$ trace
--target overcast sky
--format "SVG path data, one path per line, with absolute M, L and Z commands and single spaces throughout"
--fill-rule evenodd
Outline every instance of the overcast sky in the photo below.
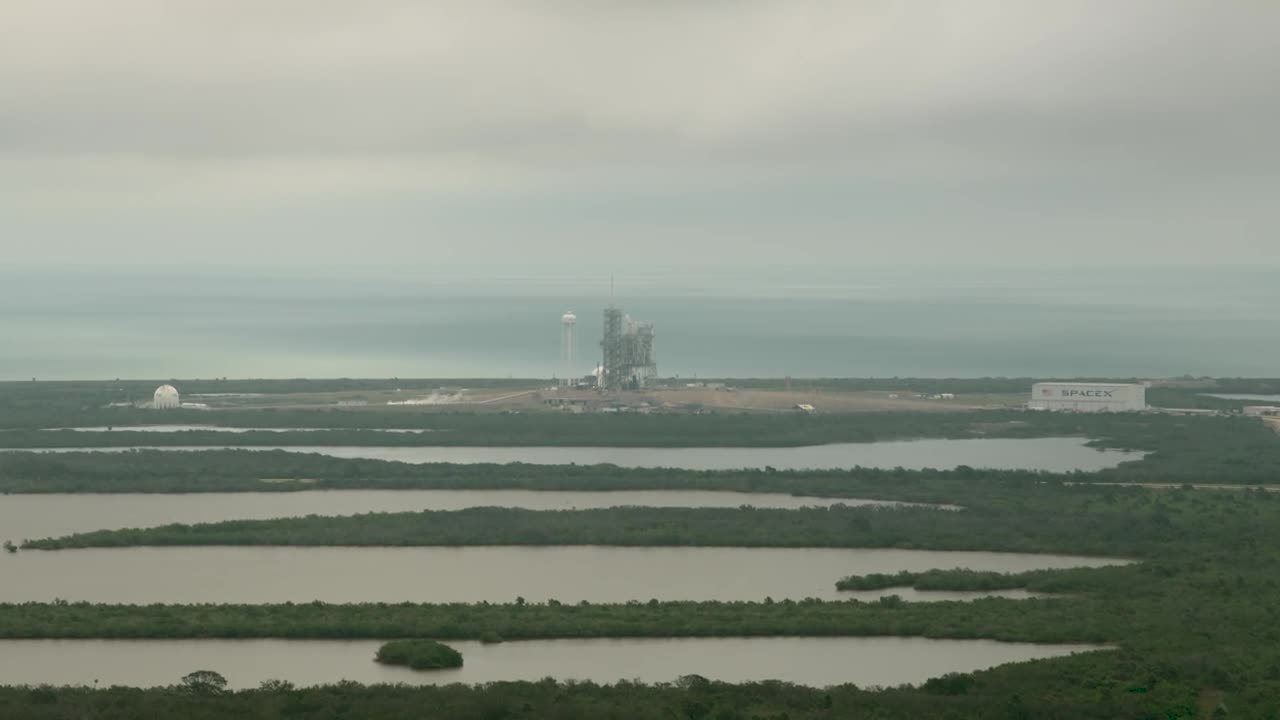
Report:
M 0 4 L 0 263 L 255 263 L 436 265 L 453 263 L 610 264 L 633 258 L 659 263 L 841 265 L 939 263 L 1075 266 L 1145 263 L 1280 264 L 1280 3 L 1273 0 L 838 0 L 834 1 L 674 0 L 455 0 L 3 0 Z

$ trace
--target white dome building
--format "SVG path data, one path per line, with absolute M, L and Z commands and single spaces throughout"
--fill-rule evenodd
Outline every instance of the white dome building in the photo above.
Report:
M 154 409 L 175 409 L 181 406 L 180 396 L 178 390 L 171 385 L 166 384 L 158 388 L 154 393 L 153 406 Z

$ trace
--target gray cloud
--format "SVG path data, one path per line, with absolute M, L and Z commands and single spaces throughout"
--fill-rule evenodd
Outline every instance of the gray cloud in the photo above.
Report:
M 1279 178 L 1280 54 L 1273 45 L 1280 5 L 1262 0 L 1047 1 L 673 2 L 301 2 L 10 0 L 0 7 L 0 230 L 10 260 L 50 260 L 69 254 L 106 260 L 161 253 L 187 260 L 215 245 L 225 252 L 364 263 L 372 256 L 416 260 L 546 259 L 549 248 L 585 256 L 612 238 L 703 261 L 913 262 L 924 256 L 963 262 L 1034 262 L 1071 250 L 1105 254 L 1117 262 L 1280 262 L 1275 233 L 1280 214 L 1265 195 Z

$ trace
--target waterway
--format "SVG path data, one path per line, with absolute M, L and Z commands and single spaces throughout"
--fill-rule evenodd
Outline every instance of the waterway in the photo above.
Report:
M 162 686 L 176 684 L 185 673 L 200 669 L 217 671 L 234 689 L 253 688 L 268 679 L 288 680 L 302 687 L 346 680 L 365 683 L 447 684 L 521 680 L 536 681 L 549 676 L 562 680 L 671 682 L 688 673 L 733 683 L 778 680 L 819 687 L 850 683 L 865 687 L 916 683 L 951 672 L 973 672 L 1002 664 L 1103 649 L 1088 645 L 1047 645 L 976 640 L 943 640 L 909 637 L 814 638 L 781 637 L 775 638 L 682 638 L 538 640 L 485 645 L 475 641 L 449 642 L 464 655 L 464 668 L 427 672 L 377 664 L 373 659 L 381 641 L 276 640 L 0 640 L 0 675 L 6 684 Z
M 142 528 L 173 524 L 189 524 L 316 515 L 331 516 L 376 512 L 402 512 L 426 510 L 458 510 L 477 507 L 504 507 L 543 510 L 591 509 L 624 506 L 675 507 L 736 507 L 747 505 L 762 508 L 826 507 L 833 505 L 911 505 L 889 501 L 819 498 L 781 494 L 686 490 L 624 491 L 435 490 L 307 490 L 303 491 L 177 494 L 56 494 L 0 495 L 0 539 L 16 542 L 104 529 Z M 931 507 L 955 510 L 957 505 L 936 505 Z
M 400 602 L 511 602 L 520 596 L 531 602 L 624 602 L 632 600 L 757 601 L 769 598 L 873 599 L 895 593 L 906 599 L 965 599 L 994 593 L 937 594 L 901 589 L 863 593 L 836 591 L 835 581 L 848 575 L 959 568 L 1007 572 L 1037 569 L 1122 564 L 1125 560 L 1038 554 L 868 549 L 556 546 L 403 547 L 142 547 L 0 553 L 0 602 L 47 602 L 56 599 L 105 603 L 165 603 Z
M 976 468 L 1065 472 L 1103 470 L 1131 460 L 1141 460 L 1145 453 L 1088 447 L 1084 438 L 985 439 L 931 439 L 773 448 L 716 447 L 712 448 L 558 447 L 471 447 L 449 446 L 411 447 L 301 446 L 254 447 L 249 449 L 313 453 L 341 458 L 375 459 L 411 463 L 483 463 L 576 464 L 580 465 L 611 464 L 623 467 L 662 467 L 701 470 L 719 470 L 772 467 L 781 470 L 867 468 L 949 469 L 964 465 Z M 123 451 L 133 448 L 79 448 L 47 449 L 54 452 Z M 225 449 L 232 446 L 201 447 L 185 446 L 147 448 L 178 451 Z

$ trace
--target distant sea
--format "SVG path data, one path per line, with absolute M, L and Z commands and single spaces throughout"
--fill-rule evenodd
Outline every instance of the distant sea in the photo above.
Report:
M 635 318 L 656 324 L 659 372 L 666 377 L 973 377 L 1006 376 L 1061 377 L 1280 376 L 1280 272 L 1275 269 L 973 270 L 944 268 L 847 270 L 788 268 L 750 271 L 652 270 L 618 273 L 614 300 Z M 559 373 L 560 316 L 569 309 L 578 313 L 578 372 L 586 373 L 598 358 L 602 310 L 611 300 L 608 274 L 420 269 L 275 272 L 228 268 L 157 268 L 122 271 L 0 268 L 0 379 L 379 377 L 551 377 Z

